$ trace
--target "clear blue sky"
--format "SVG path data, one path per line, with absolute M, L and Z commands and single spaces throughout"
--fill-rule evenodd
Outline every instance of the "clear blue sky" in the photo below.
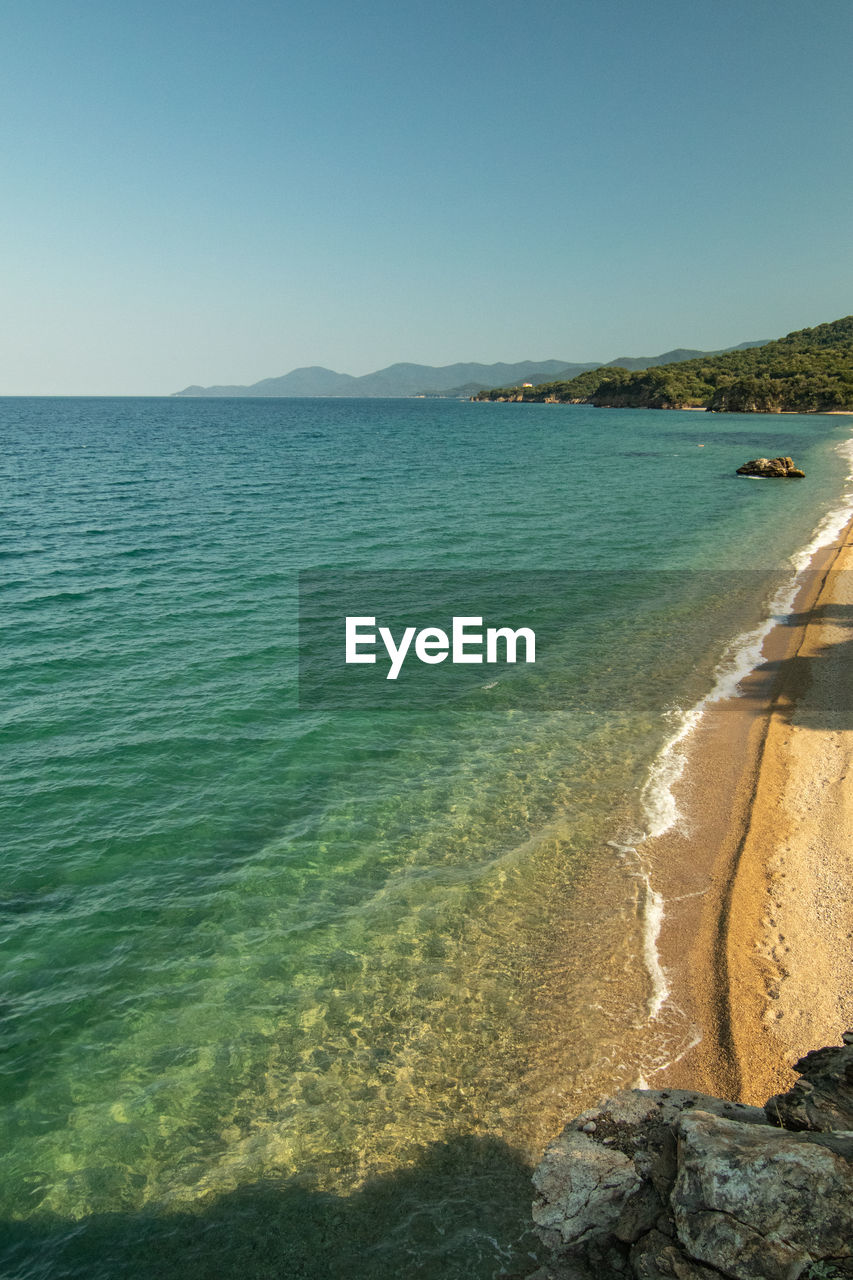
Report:
M 3 158 L 0 394 L 162 394 L 192 383 L 248 383 L 311 363 L 358 375 L 403 359 L 427 364 L 549 358 L 588 360 L 657 353 L 680 344 L 707 349 L 786 332 L 853 312 L 852 5 L 849 0 L 490 0 L 272 2 L 268 0 L 9 0 L 0 19 L 0 132 Z

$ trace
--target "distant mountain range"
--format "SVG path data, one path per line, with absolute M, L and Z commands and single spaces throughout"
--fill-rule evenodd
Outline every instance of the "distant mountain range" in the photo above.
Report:
M 524 383 L 541 383 L 547 380 L 568 380 L 588 371 L 617 364 L 632 371 L 723 353 L 679 349 L 652 357 L 623 357 L 607 362 L 574 363 L 557 360 L 491 364 L 461 363 L 439 367 L 399 362 L 376 372 L 356 377 L 318 366 L 298 368 L 282 376 L 265 379 L 251 385 L 190 386 L 174 394 L 183 397 L 408 397 L 416 396 L 469 397 L 485 389 Z M 764 345 L 760 340 L 741 344 L 722 351 L 743 350 Z
M 373 373 L 357 377 L 340 373 L 318 366 L 299 368 L 283 376 L 265 379 L 249 386 L 231 385 L 206 387 L 191 386 L 175 394 L 182 396 L 255 397 L 402 397 L 441 392 L 462 384 L 473 384 L 477 389 L 494 386 L 503 381 L 540 381 L 563 372 L 567 366 L 560 359 L 536 362 L 528 361 L 490 365 L 467 363 L 438 367 L 409 363 L 399 363 Z M 570 377 L 596 367 L 595 363 L 571 365 Z
M 668 364 L 681 363 L 696 359 L 703 359 L 733 352 L 753 349 L 765 346 L 770 340 L 764 340 L 744 342 L 738 345 L 713 351 L 704 351 L 680 348 L 652 357 L 619 357 L 606 363 L 602 366 L 591 367 L 608 367 L 617 366 L 633 371 L 637 371 Z

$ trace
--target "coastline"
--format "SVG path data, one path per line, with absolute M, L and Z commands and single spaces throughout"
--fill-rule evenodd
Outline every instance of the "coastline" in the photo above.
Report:
M 849 684 L 851 657 L 847 628 L 853 617 L 853 559 L 853 519 L 812 555 L 784 624 L 769 626 L 756 665 L 739 683 L 740 694 L 709 701 L 684 733 L 683 764 L 669 789 L 679 819 L 643 843 L 642 854 L 655 921 L 659 992 L 651 1007 L 651 1021 L 665 1050 L 643 1081 L 653 1087 L 692 1088 L 756 1103 L 794 1083 L 793 1062 L 818 1044 L 836 1042 L 853 1023 L 853 913 L 845 851 L 853 842 L 853 800 L 842 785 L 853 762 Z

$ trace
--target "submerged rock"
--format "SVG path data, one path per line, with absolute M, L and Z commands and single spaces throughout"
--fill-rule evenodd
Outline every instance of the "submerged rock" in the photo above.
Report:
M 825 1264 L 819 1274 L 853 1276 L 853 1035 L 847 1035 L 844 1047 L 813 1052 L 796 1065 L 804 1078 L 789 1093 L 770 1100 L 763 1110 L 688 1091 L 624 1091 L 573 1120 L 547 1149 L 533 1179 L 537 1194 L 532 1211 L 540 1237 L 553 1254 L 553 1262 L 536 1275 L 542 1280 L 614 1280 L 619 1277 L 641 1280 L 710 1280 L 721 1275 L 736 1280 L 805 1280 L 813 1263 Z
M 794 466 L 793 460 L 788 456 L 770 459 L 760 458 L 752 460 L 737 469 L 737 474 L 767 478 L 805 478 L 805 473 Z

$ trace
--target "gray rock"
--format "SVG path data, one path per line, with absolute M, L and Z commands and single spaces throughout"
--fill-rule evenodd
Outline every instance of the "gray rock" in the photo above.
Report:
M 709 1268 L 687 1256 L 676 1241 L 654 1229 L 631 1248 L 630 1261 L 633 1275 L 639 1280 L 713 1280 L 720 1280 L 721 1273 L 715 1269 Z
M 668 1199 L 676 1174 L 676 1144 L 672 1126 L 683 1110 L 698 1107 L 747 1123 L 767 1124 L 763 1110 L 728 1102 L 693 1091 L 653 1091 L 634 1090 L 621 1092 L 598 1107 L 577 1117 L 546 1150 L 533 1178 L 537 1194 L 532 1214 L 544 1244 L 556 1252 L 610 1235 L 628 1244 L 653 1227 Z
M 603 1237 L 614 1231 L 624 1207 L 633 1193 L 641 1188 L 641 1180 L 631 1159 L 618 1150 L 598 1146 L 584 1133 L 565 1132 L 548 1147 L 532 1178 L 538 1194 L 533 1209 L 533 1216 L 543 1242 L 556 1252 L 567 1245 L 579 1244 L 596 1236 Z
M 678 1240 L 689 1257 L 713 1266 L 735 1280 L 796 1280 L 813 1261 L 847 1258 L 852 1254 L 851 1217 L 853 1193 L 853 1135 L 796 1133 L 734 1121 L 706 1112 L 696 1112 L 679 1118 L 678 1172 L 671 1200 Z
M 853 1034 L 845 1033 L 843 1047 L 828 1047 L 810 1053 L 796 1063 L 794 1068 L 801 1076 L 791 1090 L 768 1100 L 764 1108 L 770 1123 L 792 1130 L 853 1130 Z
M 556 1255 L 537 1280 L 755 1280 L 790 1280 L 820 1274 L 853 1277 L 853 1033 L 845 1033 L 843 1046 L 811 1053 L 796 1065 L 802 1078 L 789 1093 L 770 1100 L 764 1109 L 744 1106 L 690 1091 L 625 1091 L 575 1119 L 549 1148 L 533 1178 L 538 1192 L 533 1214 L 540 1234 Z

